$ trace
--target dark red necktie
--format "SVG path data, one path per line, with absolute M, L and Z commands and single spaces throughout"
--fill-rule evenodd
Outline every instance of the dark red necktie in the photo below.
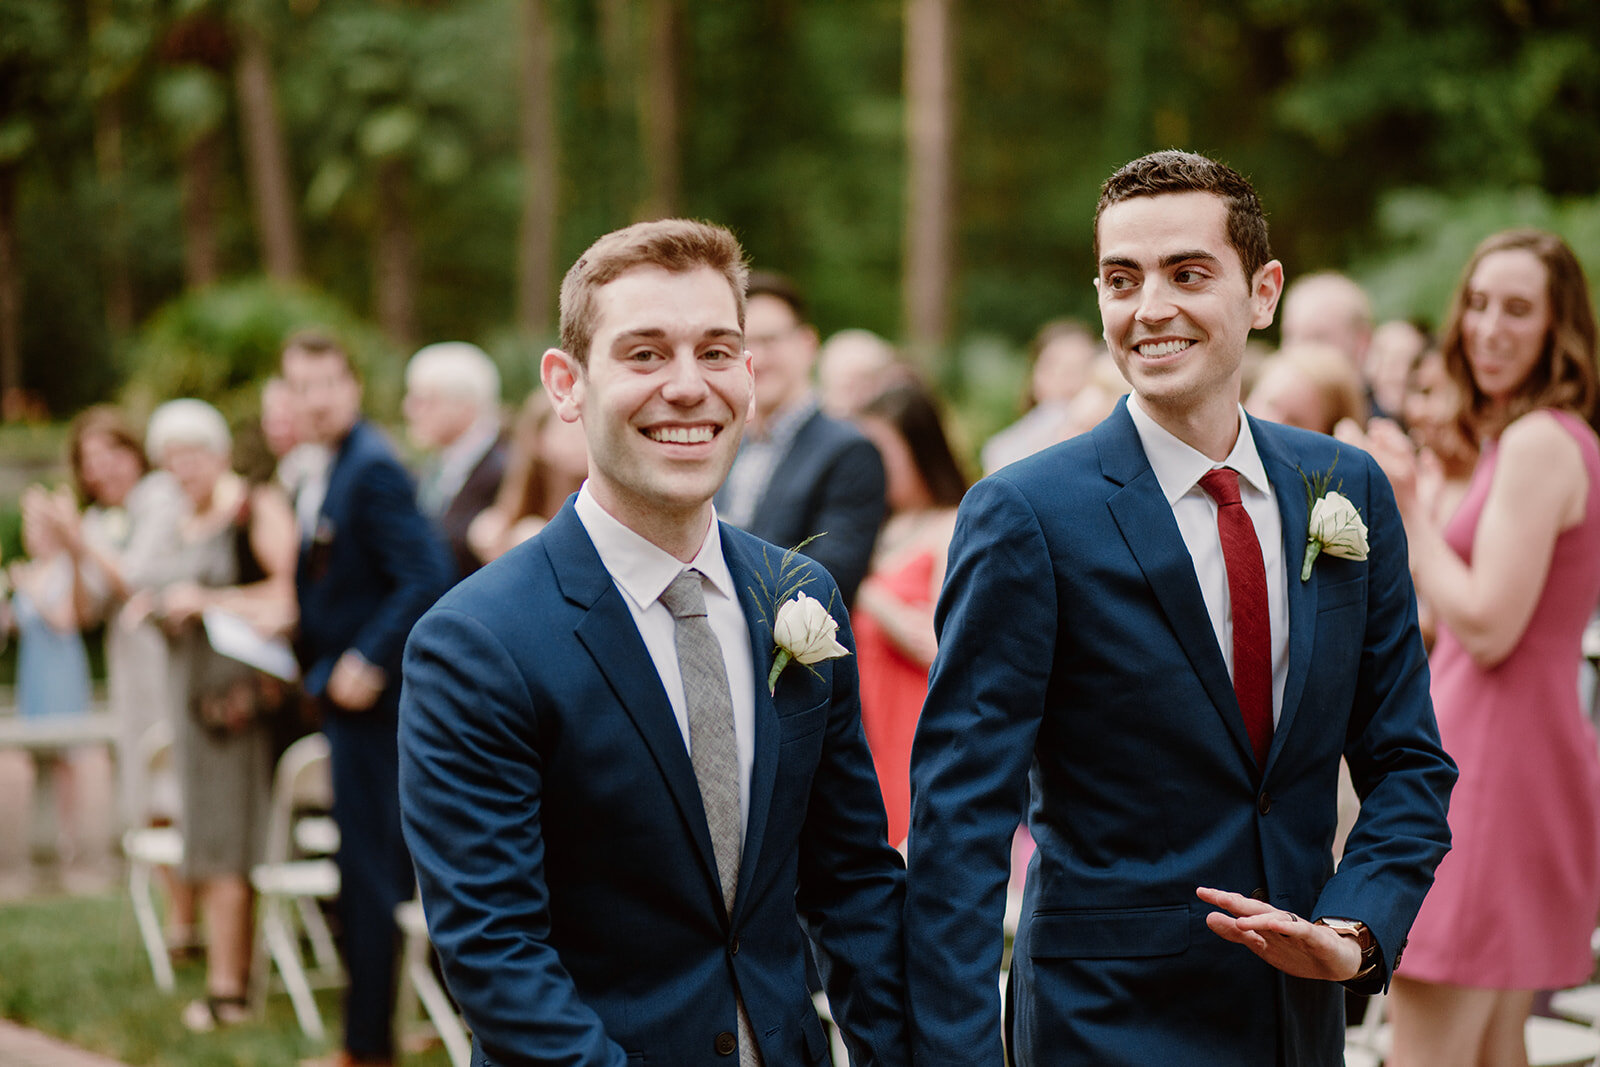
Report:
M 1232 617 L 1234 687 L 1259 768 L 1264 768 L 1273 732 L 1271 639 L 1266 580 L 1263 559 L 1255 528 L 1241 500 L 1237 471 L 1218 467 L 1200 478 L 1200 486 L 1218 505 L 1217 525 L 1226 568 Z

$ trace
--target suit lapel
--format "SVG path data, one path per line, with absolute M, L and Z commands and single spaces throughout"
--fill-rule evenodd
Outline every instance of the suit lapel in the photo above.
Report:
M 569 500 L 540 534 L 563 596 L 586 611 L 575 632 L 644 741 L 668 787 L 699 856 L 713 895 L 720 901 L 715 856 L 694 769 L 672 708 L 625 600 L 602 563 Z
M 1252 418 L 1251 429 L 1278 502 L 1283 534 L 1283 554 L 1288 593 L 1289 644 L 1287 672 L 1281 709 L 1267 763 L 1268 769 L 1285 741 L 1304 692 L 1312 659 L 1320 571 L 1314 570 L 1311 580 L 1302 583 L 1300 576 L 1305 551 L 1309 517 L 1305 485 L 1299 468 L 1282 448 L 1282 440 L 1272 427 Z
M 1133 555 L 1198 678 L 1242 756 L 1253 766 L 1253 751 L 1227 668 L 1216 639 L 1190 556 L 1164 494 L 1144 452 L 1124 399 L 1113 414 L 1093 431 L 1104 475 L 1120 487 L 1106 501 L 1128 548 Z
M 774 607 L 762 601 L 756 568 L 762 564 L 750 558 L 725 523 L 721 530 L 723 550 L 747 624 L 754 681 L 754 760 L 750 779 L 748 813 L 734 915 L 736 919 L 747 897 L 745 890 L 752 883 L 771 806 L 780 748 L 776 703 L 766 684 L 774 653 L 772 622 Z M 772 580 L 761 574 L 769 585 Z

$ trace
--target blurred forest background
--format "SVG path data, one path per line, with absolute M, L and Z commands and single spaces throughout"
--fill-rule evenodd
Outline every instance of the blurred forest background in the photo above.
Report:
M 1600 5 L 1588 0 L 1026 0 L 0 0 L 0 394 L 7 419 L 62 417 L 97 399 L 140 403 L 188 392 L 236 408 L 271 366 L 284 331 L 317 320 L 355 337 L 378 403 L 393 403 L 404 358 L 421 342 L 476 340 L 502 363 L 510 403 L 534 382 L 532 356 L 552 338 L 559 274 L 596 235 L 636 219 L 682 213 L 731 225 L 758 265 L 790 272 L 810 294 L 822 333 L 862 325 L 898 341 L 961 403 L 1015 397 L 1025 341 L 1042 321 L 1068 313 L 1093 319 L 1091 221 L 1099 184 L 1118 164 L 1154 148 L 1181 146 L 1213 154 L 1252 176 L 1270 213 L 1275 247 L 1291 278 L 1319 268 L 1346 269 L 1369 286 L 1380 316 L 1435 320 L 1469 250 L 1486 233 L 1517 221 L 1545 225 L 1569 238 L 1593 276 L 1600 270 Z

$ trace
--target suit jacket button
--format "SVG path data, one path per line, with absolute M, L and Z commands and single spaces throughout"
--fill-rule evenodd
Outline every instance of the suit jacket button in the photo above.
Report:
M 733 937 L 729 947 L 730 954 L 737 955 L 740 950 L 740 941 L 738 937 Z
M 1264 816 L 1270 812 L 1272 805 L 1271 795 L 1263 790 L 1258 799 L 1258 810 L 1260 814 Z
M 732 1055 L 737 1049 L 737 1040 L 733 1032 L 725 1032 L 718 1033 L 714 1042 L 714 1047 L 717 1054 L 723 1056 Z
M 1268 891 L 1264 888 L 1257 888 L 1250 894 L 1252 899 L 1262 902 L 1269 902 L 1270 899 Z

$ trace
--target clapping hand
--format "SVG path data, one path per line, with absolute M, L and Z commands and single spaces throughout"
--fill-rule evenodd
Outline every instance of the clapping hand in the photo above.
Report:
M 1221 910 L 1207 914 L 1207 928 L 1222 938 L 1243 946 L 1280 971 L 1301 978 L 1346 981 L 1356 976 L 1361 967 L 1361 950 L 1355 940 L 1266 903 L 1237 893 L 1202 887 L 1197 889 L 1197 897 Z

